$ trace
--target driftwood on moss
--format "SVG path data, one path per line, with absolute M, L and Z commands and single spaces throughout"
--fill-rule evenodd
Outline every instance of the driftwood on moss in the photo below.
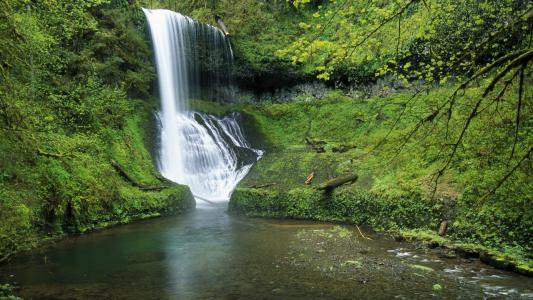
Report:
M 351 175 L 346 175 L 337 177 L 327 181 L 323 183 L 316 188 L 319 190 L 331 190 L 347 183 L 353 183 L 358 179 L 358 175 L 354 174 L 349 174 Z
M 170 186 L 148 186 L 140 183 L 127 173 L 123 167 L 117 162 L 115 160 L 111 160 L 111 164 L 114 168 L 120 175 L 134 186 L 142 190 L 147 191 L 159 191 L 169 187 Z
M 332 148 L 332 152 L 339 153 L 343 153 L 348 151 L 352 149 L 355 149 L 356 147 L 355 145 L 347 144 L 343 144 Z

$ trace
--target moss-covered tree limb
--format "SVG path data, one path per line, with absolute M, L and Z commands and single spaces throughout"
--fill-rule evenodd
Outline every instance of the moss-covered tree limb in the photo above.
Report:
M 41 149 L 37 149 L 37 153 L 42 156 L 50 157 L 55 158 L 62 158 L 70 156 L 68 154 L 60 153 L 54 153 L 45 151 Z
M 165 189 L 169 187 L 170 186 L 148 186 L 140 183 L 134 178 L 126 172 L 124 168 L 117 162 L 115 160 L 111 160 L 111 164 L 118 173 L 125 179 L 134 186 L 142 190 L 147 191 L 157 191 Z
M 519 91 L 517 107 L 516 114 L 515 127 L 515 131 L 514 140 L 511 152 L 509 159 L 509 163 L 511 161 L 514 156 L 515 151 L 518 140 L 519 129 L 521 112 L 522 101 L 523 97 L 524 73 L 526 68 L 526 64 L 524 64 L 520 70 Z

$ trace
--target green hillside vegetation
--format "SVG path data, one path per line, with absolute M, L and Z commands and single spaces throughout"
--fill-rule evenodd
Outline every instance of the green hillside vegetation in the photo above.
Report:
M 533 245 L 529 235 L 533 221 L 528 165 L 523 165 L 495 191 L 490 193 L 506 173 L 510 149 L 503 146 L 512 144 L 513 131 L 503 126 L 494 126 L 488 132 L 485 123 L 503 124 L 509 120 L 488 115 L 476 121 L 464 141 L 460 153 L 436 186 L 434 182 L 437 172 L 448 159 L 442 152 L 442 141 L 446 134 L 445 119 L 438 125 L 428 124 L 405 140 L 419 120 L 413 117 L 397 118 L 404 111 L 430 112 L 435 104 L 454 93 L 452 86 L 417 95 L 407 107 L 405 103 L 412 98 L 412 92 L 363 100 L 355 100 L 339 92 L 329 92 L 320 99 L 301 97 L 288 104 L 230 105 L 215 106 L 211 103 L 196 103 L 198 110 L 221 114 L 231 110 L 241 111 L 245 117 L 245 131 L 267 151 L 234 193 L 229 207 L 233 211 L 252 216 L 309 219 L 370 225 L 374 229 L 391 231 L 418 238 L 442 241 L 436 234 L 439 224 L 445 220 L 449 222 L 446 244 L 451 247 L 459 244 L 471 248 L 495 251 L 502 253 L 526 270 L 530 270 L 532 261 L 530 255 Z M 337 188 L 331 193 L 315 190 L 323 182 L 341 175 L 353 173 L 359 176 L 357 183 Z M 456 104 L 460 107 L 467 106 L 468 97 L 479 93 L 480 88 L 467 94 Z M 315 176 L 310 186 L 303 183 L 312 172 Z M 507 114 L 502 107 L 500 114 L 512 116 L 513 107 L 507 107 Z M 465 120 L 454 117 L 450 122 L 459 125 Z M 526 150 L 521 149 L 517 156 L 527 155 Z M 495 154 L 489 158 L 486 153 Z
M 157 174 L 149 146 L 153 138 L 153 112 L 157 107 L 152 88 L 155 75 L 142 7 L 172 9 L 216 26 L 215 16 L 220 16 L 229 30 L 235 57 L 233 76 L 242 89 L 260 93 L 286 88 L 297 83 L 323 81 L 329 89 L 323 96 L 296 95 L 290 103 L 226 104 L 198 101 L 194 105 L 199 110 L 219 114 L 237 110 L 245 114 L 245 128 L 255 145 L 267 151 L 235 193 L 230 204 L 230 210 L 256 216 L 312 219 L 360 224 L 446 243 L 505 253 L 522 272 L 531 272 L 533 247 L 533 217 L 531 175 L 531 72 L 533 19 L 531 1 L 419 0 L 370 1 L 262 0 L 127 1 L 123 0 L 59 1 L 39 1 L 5 0 L 0 5 L 0 215 L 0 261 L 47 238 L 86 231 L 149 216 L 184 210 L 194 204 L 186 188 L 178 186 L 149 191 L 138 188 L 170 185 Z M 312 188 L 340 174 L 358 174 L 358 181 L 325 194 Z M 113 159 L 139 183 L 136 187 L 112 167 Z M 440 221 L 450 221 L 446 238 L 434 237 Z M 316 175 L 309 187 L 303 183 L 312 171 Z
M 476 243 L 511 253 L 530 261 L 532 220 L 531 187 L 530 183 L 532 146 L 529 120 L 531 105 L 531 4 L 524 1 L 305 1 L 270 4 L 270 10 L 262 11 L 266 16 L 291 15 L 293 20 L 285 24 L 283 16 L 276 21 L 287 33 L 287 38 L 278 39 L 280 33 L 265 27 L 258 35 L 266 37 L 277 49 L 269 59 L 291 64 L 294 74 L 305 80 L 312 76 L 338 88 L 350 88 L 342 91 L 332 91 L 320 100 L 304 94 L 288 104 L 265 104 L 242 108 L 252 119 L 270 151 L 255 167 L 242 184 L 249 187 L 267 185 L 268 189 L 238 189 L 232 200 L 231 208 L 253 215 L 345 221 L 371 225 L 376 228 L 393 229 L 419 228 L 435 232 L 441 220 L 451 220 L 450 237 L 462 243 Z M 360 176 L 358 184 L 335 191 L 328 203 L 302 184 L 313 170 L 317 183 L 341 174 L 356 172 Z M 371 85 L 381 79 L 378 94 L 389 96 L 365 100 L 358 91 L 362 85 Z M 236 26 L 233 41 L 238 46 L 243 38 L 262 50 L 262 44 L 246 33 L 242 26 Z M 217 1 L 205 15 L 226 13 L 225 1 Z M 324 144 L 325 153 L 317 153 L 305 139 Z M 369 196 L 340 196 L 352 189 Z M 236 54 L 245 57 L 251 56 L 249 52 L 236 46 Z M 384 200 L 381 210 L 370 205 Z M 240 16 L 232 15 L 226 23 L 230 24 Z M 339 154 L 339 148 L 349 150 Z
M 147 146 L 156 100 L 150 97 L 151 84 L 154 77 L 149 46 L 144 37 L 144 18 L 137 5 L 130 5 L 125 1 L 84 1 L 84 6 L 75 1 L 46 1 L 35 4 L 22 1 L 3 1 L 0 6 L 0 183 L 0 261 L 19 251 L 33 247 L 42 241 L 67 234 L 78 233 L 156 215 L 180 211 L 194 204 L 187 187 L 176 186 L 157 191 L 144 191 L 124 180 L 111 164 L 111 160 L 116 160 L 138 183 L 148 186 L 170 185 L 165 181 L 160 180 Z

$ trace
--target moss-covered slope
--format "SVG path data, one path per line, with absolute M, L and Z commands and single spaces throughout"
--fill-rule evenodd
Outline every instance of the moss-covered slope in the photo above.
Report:
M 0 137 L 5 141 L 11 142 L 1 144 L 2 166 L 2 177 L 0 182 L 0 258 L 3 259 L 19 251 L 33 247 L 42 241 L 67 234 L 78 233 L 144 218 L 180 212 L 194 206 L 195 202 L 188 188 L 168 183 L 159 177 L 146 143 L 146 129 L 149 129 L 152 117 L 151 108 L 145 101 L 132 100 L 129 105 L 136 108 L 124 121 L 122 128 L 113 129 L 109 128 L 94 133 L 76 134 L 55 134 L 37 135 L 26 140 L 31 146 L 12 141 L 5 131 L 0 131 Z M 140 184 L 160 187 L 169 186 L 160 190 L 142 190 L 123 178 L 111 165 L 111 160 L 115 160 Z
M 435 104 L 449 96 L 453 88 L 440 88 L 416 97 L 415 102 L 409 102 L 413 93 L 407 93 L 365 100 L 354 100 L 337 91 L 329 91 L 322 99 L 296 98 L 292 103 L 276 104 L 217 106 L 196 103 L 196 109 L 218 113 L 239 109 L 245 116 L 245 129 L 259 147 L 266 149 L 266 154 L 253 168 L 234 193 L 230 203 L 230 210 L 252 216 L 312 219 L 370 225 L 377 229 L 408 233 L 412 231 L 435 237 L 440 222 L 448 221 L 447 244 L 476 244 L 475 248 L 491 249 L 503 252 L 519 260 L 531 262 L 533 213 L 527 167 L 521 168 L 492 195 L 484 197 L 505 174 L 509 148 L 498 149 L 505 135 L 513 136 L 502 126 L 486 127 L 487 122 L 508 122 L 504 119 L 494 120 L 487 115 L 473 124 L 458 157 L 435 186 L 434 175 L 448 158 L 442 151 L 446 133 L 446 120 L 430 122 L 411 135 L 412 129 L 419 120 L 412 113 L 431 112 Z M 327 194 L 314 188 L 322 182 L 346 173 L 355 173 L 360 176 L 356 184 L 340 187 Z M 463 119 L 453 117 L 448 128 L 456 130 Z M 315 177 L 310 185 L 303 184 L 312 172 Z M 478 90 L 471 90 L 464 98 L 475 96 Z M 481 152 L 496 153 L 492 158 L 484 156 Z M 456 105 L 468 107 L 463 99 Z
M 195 204 L 187 187 L 173 185 L 159 178 L 149 151 L 149 139 L 156 100 L 150 97 L 154 70 L 151 61 L 150 45 L 145 37 L 144 18 L 138 2 L 124 1 L 46 1 L 30 2 L 18 0 L 9 0 L 0 2 L 0 135 L 0 262 L 21 250 L 30 248 L 45 240 L 69 234 L 74 234 L 146 217 L 181 211 Z M 142 190 L 123 178 L 111 164 L 112 159 L 116 161 L 139 186 L 166 187 L 160 190 Z

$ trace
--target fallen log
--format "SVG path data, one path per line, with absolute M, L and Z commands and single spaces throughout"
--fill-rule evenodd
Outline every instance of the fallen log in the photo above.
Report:
M 308 145 L 313 146 L 323 146 L 327 144 L 328 143 L 322 140 L 314 140 L 308 137 L 305 137 L 305 141 Z
M 360 235 L 365 239 L 369 240 L 373 240 L 370 238 L 365 236 L 360 229 L 358 225 L 355 225 L 357 229 L 358 230 Z
M 137 181 L 125 171 L 125 170 L 119 163 L 114 160 L 111 160 L 111 164 L 114 168 L 120 175 L 134 186 L 144 191 L 159 191 L 169 187 L 170 186 L 149 186 L 142 184 Z
M 216 204 L 216 203 L 212 201 L 196 195 L 193 195 L 195 199 L 198 199 L 206 202 L 210 204 Z
M 228 30 L 225 25 L 220 16 L 216 15 L 215 14 L 215 19 L 218 24 L 222 30 L 225 36 L 230 36 L 230 34 Z
M 45 151 L 39 148 L 38 147 L 37 152 L 38 154 L 42 156 L 57 158 L 62 158 L 68 156 L 68 155 L 61 153 L 54 153 Z
M 358 179 L 358 175 L 354 174 L 349 174 L 351 175 L 346 175 L 337 177 L 327 181 L 323 183 L 316 188 L 319 190 L 331 190 L 347 183 L 353 183 Z
M 276 185 L 276 183 L 265 183 L 267 184 L 257 185 L 253 185 L 248 188 L 264 188 Z

